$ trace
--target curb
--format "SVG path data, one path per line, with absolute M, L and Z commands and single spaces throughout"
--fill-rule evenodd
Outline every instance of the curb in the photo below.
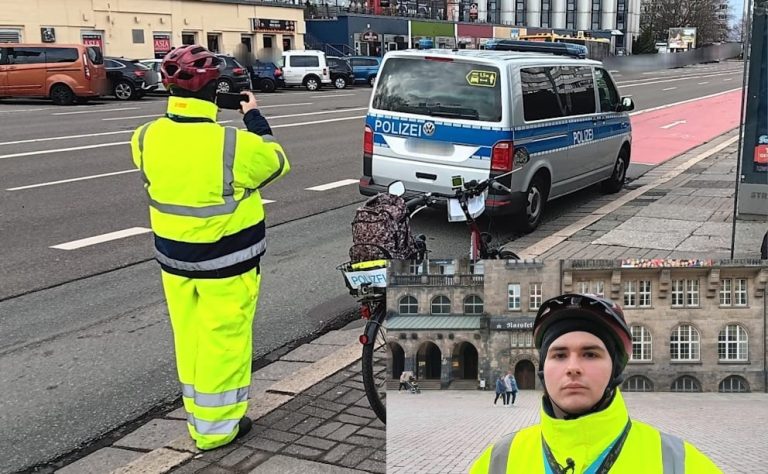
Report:
M 319 360 L 297 371 L 268 387 L 265 392 L 255 395 L 249 402 L 249 408 L 246 415 L 255 421 L 270 413 L 293 399 L 302 392 L 355 362 L 362 356 L 359 342 L 354 342 Z M 163 474 L 203 452 L 197 449 L 193 440 L 186 434 L 173 440 L 162 447 L 153 450 L 143 455 L 125 466 L 113 470 L 110 474 Z

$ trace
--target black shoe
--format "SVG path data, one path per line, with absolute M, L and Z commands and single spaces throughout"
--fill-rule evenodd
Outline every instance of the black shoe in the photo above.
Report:
M 240 438 L 244 436 L 249 433 L 252 427 L 252 420 L 249 418 L 244 416 L 240 420 L 238 424 L 238 431 L 234 439 L 235 440 Z

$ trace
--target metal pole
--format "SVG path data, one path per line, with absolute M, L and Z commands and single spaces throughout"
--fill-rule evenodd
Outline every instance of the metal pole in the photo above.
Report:
M 738 145 L 737 150 L 737 167 L 734 198 L 733 203 L 732 228 L 732 234 L 730 254 L 730 259 L 734 259 L 735 249 L 736 225 L 738 208 L 737 204 L 739 195 L 739 186 L 741 179 L 741 174 L 742 148 L 744 127 L 746 118 L 745 113 L 747 89 L 747 84 L 749 60 L 751 50 L 752 24 L 752 20 L 753 0 L 749 0 L 749 5 L 747 17 L 747 28 L 748 32 L 746 36 L 747 41 L 743 43 L 744 72 L 743 76 L 742 93 L 741 109 Z

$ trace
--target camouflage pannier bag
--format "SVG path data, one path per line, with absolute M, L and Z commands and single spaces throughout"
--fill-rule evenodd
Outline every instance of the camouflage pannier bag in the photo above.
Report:
M 408 259 L 415 258 L 417 247 L 409 228 L 409 214 L 403 197 L 382 193 L 370 199 L 361 207 L 357 209 L 352 225 L 353 244 L 349 252 L 352 263 L 381 259 Z

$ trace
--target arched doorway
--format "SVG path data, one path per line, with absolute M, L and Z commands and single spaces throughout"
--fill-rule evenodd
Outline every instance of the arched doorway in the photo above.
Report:
M 390 344 L 389 342 L 390 352 L 392 356 L 391 361 L 391 367 L 390 378 L 394 380 L 399 380 L 401 375 L 404 370 L 405 364 L 405 356 L 403 348 L 397 343 L 391 342 Z
M 478 376 L 478 353 L 475 347 L 471 343 L 463 342 L 455 346 L 452 356 L 452 379 L 459 379 L 476 380 Z
M 529 360 L 525 359 L 518 362 L 515 366 L 514 374 L 519 389 L 524 390 L 530 390 L 535 389 L 535 369 L 533 363 Z
M 425 342 L 420 347 L 417 353 L 417 360 L 416 375 L 418 380 L 431 379 L 441 379 L 441 352 L 437 345 L 431 342 Z

